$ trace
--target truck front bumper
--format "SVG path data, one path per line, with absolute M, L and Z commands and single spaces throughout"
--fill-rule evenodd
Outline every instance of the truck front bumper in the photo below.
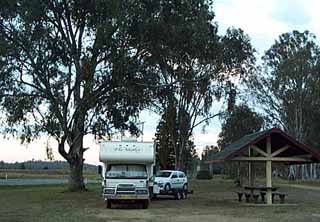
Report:
M 106 201 L 106 199 L 113 200 L 145 200 L 149 199 L 149 195 L 145 195 L 129 194 L 112 194 L 114 195 L 108 194 L 103 194 L 103 197 Z

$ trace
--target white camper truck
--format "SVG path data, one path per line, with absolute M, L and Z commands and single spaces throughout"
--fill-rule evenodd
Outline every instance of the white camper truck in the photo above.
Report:
M 155 161 L 155 155 L 154 144 L 151 142 L 119 142 L 107 141 L 100 144 L 100 151 L 99 158 L 103 165 L 100 171 L 103 178 L 102 185 L 102 195 L 106 202 L 107 208 L 111 208 L 112 203 L 118 202 L 128 202 L 134 201 L 142 204 L 143 208 L 148 208 L 151 194 L 149 192 L 153 185 L 153 168 Z

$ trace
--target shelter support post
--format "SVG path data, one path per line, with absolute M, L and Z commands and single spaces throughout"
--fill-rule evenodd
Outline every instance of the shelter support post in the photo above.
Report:
M 253 162 L 251 163 L 252 162 L 248 162 L 248 170 L 249 186 L 253 187 L 254 185 L 254 169 Z M 249 146 L 248 155 L 250 158 L 251 156 L 251 146 Z
M 268 187 L 272 187 L 272 166 L 271 161 L 267 161 L 266 164 L 266 186 Z M 272 191 L 273 190 L 269 189 L 267 191 L 267 205 L 272 204 Z
M 239 182 L 239 186 L 242 186 L 242 181 L 240 169 L 241 165 L 239 160 L 238 163 L 237 175 Z
M 266 186 L 268 187 L 272 187 L 272 162 L 271 160 L 267 160 L 266 163 Z M 270 158 L 271 156 L 271 138 L 269 135 L 267 138 L 267 153 Z M 270 205 L 272 204 L 272 191 L 271 189 L 267 189 L 267 204 Z

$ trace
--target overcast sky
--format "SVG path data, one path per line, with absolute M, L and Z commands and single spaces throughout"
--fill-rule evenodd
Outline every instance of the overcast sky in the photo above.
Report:
M 250 37 L 253 45 L 258 52 L 259 58 L 263 52 L 271 46 L 276 38 L 282 33 L 297 30 L 301 31 L 308 30 L 313 33 L 319 38 L 320 34 L 320 1 L 318 0 L 215 0 L 213 7 L 216 16 L 215 20 L 219 25 L 219 30 L 222 35 L 228 27 L 242 28 Z M 35 159 L 45 159 L 45 146 L 47 143 L 46 139 L 39 140 L 26 146 L 19 145 L 19 141 L 10 140 L 0 138 L 0 160 L 11 162 Z M 200 153 L 204 145 L 216 144 L 217 136 L 220 130 L 220 124 L 218 119 L 214 119 L 206 129 L 206 134 L 201 133 L 201 128 L 196 130 L 194 134 L 195 143 Z M 141 121 L 145 122 L 144 127 L 144 141 L 151 141 L 154 136 L 156 126 L 159 116 L 147 111 L 141 114 Z M 99 147 L 90 136 L 85 139 L 85 147 L 91 147 L 85 154 L 86 163 L 99 164 L 98 155 Z M 54 150 L 55 159 L 60 160 L 62 159 L 56 151 L 58 146 L 53 142 L 50 143 Z M 214 110 L 217 111 L 219 107 Z

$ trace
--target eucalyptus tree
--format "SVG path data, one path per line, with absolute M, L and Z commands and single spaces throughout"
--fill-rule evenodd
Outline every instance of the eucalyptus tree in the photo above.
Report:
M 254 133 L 259 131 L 263 128 L 264 120 L 263 116 L 255 112 L 249 107 L 245 104 L 241 104 L 235 106 L 232 112 L 226 114 L 221 118 L 223 119 L 222 123 L 221 132 L 219 133 L 219 137 L 217 142 L 220 150 L 224 149 L 227 146 L 244 136 L 248 134 Z
M 316 149 L 320 141 L 314 130 L 319 129 L 318 119 L 320 111 L 320 101 L 319 97 L 320 89 L 320 48 L 317 44 L 316 37 L 307 31 L 302 32 L 296 31 L 282 34 L 266 52 L 262 59 L 263 62 L 261 72 L 253 78 L 251 82 L 254 94 L 262 106 L 270 123 L 279 126 L 299 141 L 303 142 L 310 145 L 315 145 Z M 293 166 L 291 168 L 291 174 L 295 174 Z M 301 170 L 307 172 L 304 166 Z M 316 170 L 311 168 L 311 172 Z
M 161 115 L 165 115 L 165 119 L 175 152 L 175 168 L 180 169 L 184 166 L 183 157 L 186 151 L 187 142 L 192 135 L 195 127 L 205 124 L 212 118 L 220 114 L 210 112 L 214 102 L 226 96 L 226 92 L 230 91 L 228 83 L 231 78 L 236 75 L 242 75 L 250 71 L 254 62 L 254 52 L 248 36 L 244 34 L 242 30 L 234 29 L 229 29 L 225 35 L 218 35 L 218 26 L 214 20 L 214 14 L 212 10 L 212 2 L 203 0 L 187 1 L 153 1 L 146 12 L 148 19 L 144 20 L 137 18 L 140 36 L 145 55 L 144 62 L 157 76 L 155 83 L 150 85 L 144 83 L 140 83 L 152 89 L 156 96 L 154 110 Z
M 320 82 L 320 49 L 316 42 L 316 37 L 307 31 L 304 32 L 295 31 L 280 35 L 278 40 L 267 50 L 262 58 L 263 62 L 261 72 L 254 76 L 251 81 L 253 92 L 257 99 L 260 103 L 266 114 L 269 122 L 282 128 L 301 142 L 305 142 L 310 132 L 311 127 L 316 122 L 311 118 L 315 115 L 311 114 L 318 110 L 320 102 L 319 98 Z
M 85 189 L 83 178 L 83 171 L 84 153 L 87 148 L 83 148 L 83 137 L 89 133 L 99 136 L 112 133 L 115 129 L 136 131 L 133 122 L 139 111 L 144 108 L 148 100 L 148 93 L 146 89 L 133 83 L 142 81 L 143 77 L 148 71 L 143 71 L 140 59 L 141 51 L 135 47 L 137 41 L 134 37 L 137 33 L 133 28 L 136 15 L 139 11 L 138 1 L 100 0 L 44 0 L 40 1 L 32 0 L 5 0 L 0 2 L 0 87 L 1 105 L 7 127 L 2 127 L 4 132 L 13 134 L 21 138 L 23 142 L 29 142 L 33 139 L 46 134 L 58 140 L 58 151 L 70 165 L 70 175 L 69 186 L 70 190 L 76 191 Z
M 156 157 L 156 162 L 160 169 L 174 169 L 174 151 L 171 138 L 169 132 L 168 133 L 168 128 L 164 119 L 162 117 L 160 121 L 158 124 L 155 135 L 155 139 Z

